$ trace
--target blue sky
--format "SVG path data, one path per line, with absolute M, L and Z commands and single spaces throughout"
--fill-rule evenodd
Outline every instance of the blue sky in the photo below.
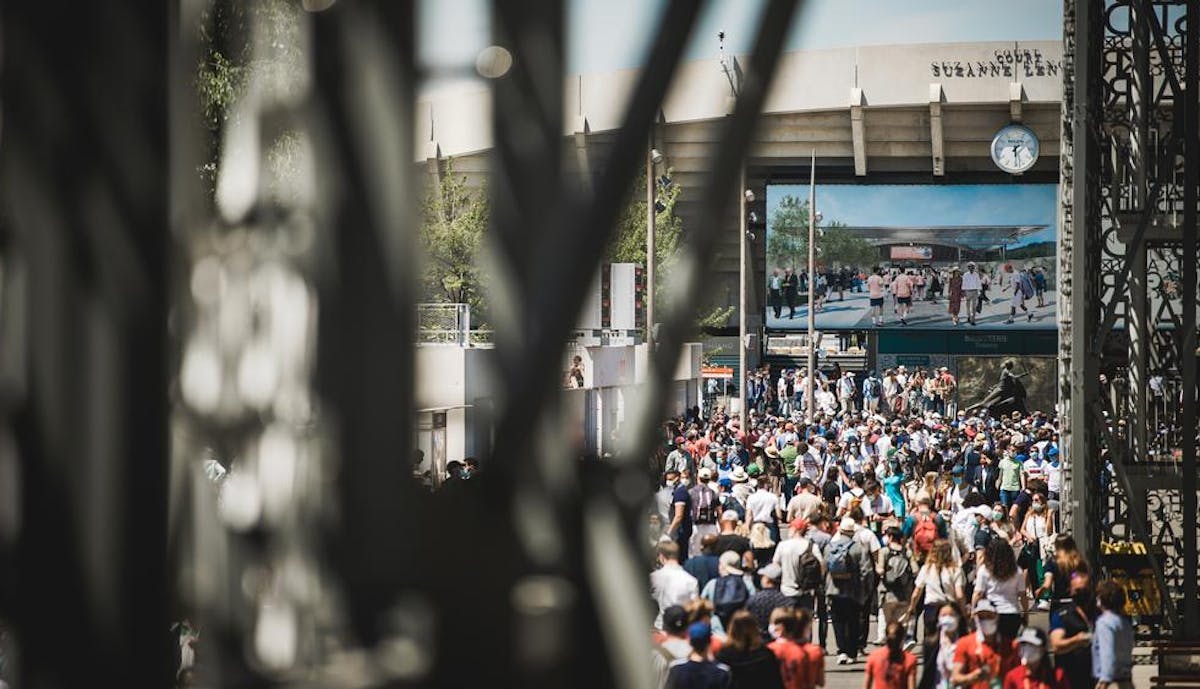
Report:
M 842 185 L 816 185 L 817 207 L 824 216 L 824 222 L 837 221 L 849 226 L 992 225 L 1048 225 L 1047 229 L 1026 238 L 1029 243 L 1055 240 L 1057 185 L 1049 184 L 923 185 L 890 185 L 846 184 Z M 807 185 L 770 185 L 767 194 L 767 213 L 768 223 L 782 196 L 789 195 L 807 198 Z
M 1061 2 L 1057 0 L 1006 0 L 1002 4 L 991 0 L 809 0 L 796 18 L 787 43 L 788 50 L 888 44 L 989 41 L 1057 40 L 1061 38 Z M 640 67 L 666 0 L 568 0 L 568 73 L 577 73 Z M 436 72 L 455 73 L 471 68 L 479 51 L 489 43 L 488 0 L 420 0 L 419 55 L 423 63 Z M 710 0 L 700 17 L 684 59 L 693 60 L 716 57 L 718 31 L 725 30 L 727 50 L 738 54 L 750 51 L 755 23 L 766 0 Z

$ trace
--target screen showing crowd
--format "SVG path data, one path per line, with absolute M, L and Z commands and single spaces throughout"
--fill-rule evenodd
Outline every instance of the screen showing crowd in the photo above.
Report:
M 815 278 L 812 293 L 817 330 L 880 328 L 1056 328 L 1056 186 L 1051 184 L 907 185 L 832 184 L 816 186 Z M 809 301 L 808 248 L 809 190 L 806 185 L 768 185 L 767 190 L 767 328 L 807 329 Z

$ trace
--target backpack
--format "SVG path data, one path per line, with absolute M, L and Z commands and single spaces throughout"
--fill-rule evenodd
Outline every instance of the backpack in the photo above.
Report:
M 1025 298 L 1028 298 L 1034 296 L 1034 289 L 1031 281 L 1027 275 L 1020 277 L 1019 282 L 1019 288 Z
M 732 494 L 728 493 L 720 496 L 720 502 L 722 510 L 731 510 L 737 513 L 739 521 L 744 521 L 745 517 L 745 506 Z
M 889 549 L 890 551 L 886 560 L 883 581 L 886 589 L 902 598 L 906 598 L 911 595 L 915 577 L 912 570 L 911 562 L 905 552 Z
M 809 592 L 817 590 L 821 585 L 823 580 L 821 563 L 814 552 L 814 543 L 805 539 L 808 544 L 807 548 L 798 556 L 796 569 L 797 587 L 801 592 Z
M 871 377 L 873 378 L 868 379 L 868 393 L 870 397 L 877 398 L 882 398 L 882 386 L 881 381 L 877 378 Z
M 912 539 L 914 550 L 921 555 L 926 555 L 931 551 L 933 543 L 938 539 L 938 529 L 936 520 L 933 514 L 928 514 L 922 518 L 918 513 L 914 515 L 916 523 L 913 530 Z
M 837 581 L 847 581 L 857 578 L 859 570 L 858 558 L 850 551 L 855 544 L 854 539 L 848 538 L 847 539 L 833 542 L 828 546 L 826 565 L 831 578 Z
M 696 524 L 716 524 L 719 516 L 719 501 L 714 491 L 705 484 L 698 484 L 690 490 L 692 505 L 692 521 Z
M 719 619 L 724 623 L 738 610 L 744 607 L 749 598 L 749 592 L 741 575 L 728 574 L 718 578 L 714 586 L 713 601 L 715 612 Z

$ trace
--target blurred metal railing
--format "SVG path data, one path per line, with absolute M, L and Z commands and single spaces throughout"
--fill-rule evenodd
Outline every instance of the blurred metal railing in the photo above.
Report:
M 447 344 L 465 347 L 478 346 L 489 346 L 494 343 L 493 332 L 488 329 L 472 329 L 470 305 L 463 304 L 421 303 L 417 305 L 417 343 L 422 344 Z
M 9 436 L 15 438 L 22 510 L 14 546 L 0 539 L 1 615 L 14 621 L 21 653 L 18 686 L 167 686 L 170 682 L 169 621 L 186 615 L 199 621 L 204 647 L 197 686 L 651 687 L 646 647 L 649 617 L 638 527 L 651 490 L 643 471 L 656 442 L 673 371 L 729 207 L 739 198 L 742 167 L 797 1 L 770 0 L 762 12 L 736 103 L 712 154 L 699 224 L 691 227 L 645 384 L 622 452 L 609 463 L 582 462 L 558 419 L 563 349 L 642 160 L 647 142 L 702 5 L 692 0 L 668 2 L 595 192 L 582 191 L 563 167 L 564 3 L 560 0 L 494 1 L 495 44 L 514 56 L 508 72 L 493 74 L 492 241 L 499 392 L 497 444 L 478 478 L 432 497 L 412 480 L 413 353 L 418 331 L 415 211 L 419 180 L 413 161 L 414 2 L 182 0 L 169 11 L 131 12 L 90 3 L 62 22 L 61 12 L 35 3 L 5 5 L 4 131 L 0 149 L 15 261 L 6 261 L 4 299 L 18 294 L 28 308 L 0 312 L 0 341 L 20 344 L 0 353 L 0 470 Z M 254 73 L 220 128 L 215 204 L 196 173 L 208 163 L 193 90 L 199 26 L 213 11 L 255 8 L 221 40 L 248 41 L 253 55 L 293 49 L 299 69 Z M 293 176 L 272 169 L 273 143 L 292 142 Z M 64 624 L 83 640 L 63 663 Z

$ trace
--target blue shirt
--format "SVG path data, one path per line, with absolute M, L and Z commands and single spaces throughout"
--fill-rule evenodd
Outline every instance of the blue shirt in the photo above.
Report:
M 1132 679 L 1132 654 L 1134 643 L 1134 631 L 1128 619 L 1111 611 L 1104 611 L 1096 621 L 1094 628 L 1092 642 L 1092 665 L 1093 673 L 1098 681 L 1113 682 Z

